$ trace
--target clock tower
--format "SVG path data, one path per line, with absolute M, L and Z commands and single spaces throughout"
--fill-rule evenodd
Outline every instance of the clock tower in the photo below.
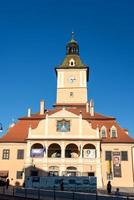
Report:
M 60 66 L 56 68 L 57 80 L 57 97 L 56 104 L 84 104 L 88 101 L 87 98 L 87 86 L 89 70 L 87 69 L 89 69 L 81 60 L 79 54 L 79 46 L 77 42 L 74 39 L 72 34 L 72 37 L 70 41 L 68 43 L 66 47 L 66 55 L 64 59 L 64 60 Z

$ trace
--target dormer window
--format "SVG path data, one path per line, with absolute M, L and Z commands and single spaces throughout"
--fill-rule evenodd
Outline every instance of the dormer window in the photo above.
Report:
M 70 59 L 69 64 L 69 66 L 75 66 L 75 60 L 74 59 Z
M 107 132 L 106 133 L 106 128 L 103 126 L 101 129 L 101 136 L 102 138 L 106 138 Z
M 115 126 L 112 127 L 110 133 L 111 131 L 111 136 L 112 138 L 116 138 L 117 136 L 117 130 Z

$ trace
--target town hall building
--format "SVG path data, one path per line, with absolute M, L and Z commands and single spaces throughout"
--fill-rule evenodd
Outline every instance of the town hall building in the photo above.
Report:
M 134 187 L 134 139 L 130 137 L 128 131 L 124 129 L 117 123 L 116 118 L 97 113 L 94 108 L 94 100 L 89 100 L 87 94 L 88 90 L 87 85 L 89 78 L 89 67 L 82 62 L 79 52 L 79 46 L 76 40 L 73 37 L 67 44 L 65 57 L 62 63 L 57 67 L 55 69 L 57 80 L 57 90 L 56 101 L 52 109 L 48 110 L 45 106 L 44 100 L 41 100 L 40 105 L 40 109 L 38 113 L 32 113 L 30 108 L 28 111 L 27 116 L 21 117 L 8 130 L 0 139 L 0 177 L 3 178 L 9 177 L 11 185 L 22 185 L 26 177 L 31 176 L 97 176 L 97 188 L 104 188 L 110 179 L 113 186 L 128 187 Z

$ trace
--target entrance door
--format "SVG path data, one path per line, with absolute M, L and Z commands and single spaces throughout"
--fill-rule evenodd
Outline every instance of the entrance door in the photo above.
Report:
M 38 170 L 31 170 L 30 175 L 33 176 L 38 176 Z
M 94 176 L 95 175 L 94 172 L 88 172 L 88 176 Z

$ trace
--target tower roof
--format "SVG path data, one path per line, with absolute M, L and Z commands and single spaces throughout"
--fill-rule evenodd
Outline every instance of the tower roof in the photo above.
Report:
M 77 42 L 74 38 L 74 32 L 72 32 L 71 40 L 67 43 L 66 48 L 66 54 L 69 55 L 79 55 L 79 46 Z
M 74 32 L 72 32 L 72 36 L 70 40 L 67 44 L 66 47 L 66 55 L 63 61 L 59 67 L 57 68 L 88 68 L 82 61 L 79 55 L 79 47 L 78 43 L 74 38 Z

